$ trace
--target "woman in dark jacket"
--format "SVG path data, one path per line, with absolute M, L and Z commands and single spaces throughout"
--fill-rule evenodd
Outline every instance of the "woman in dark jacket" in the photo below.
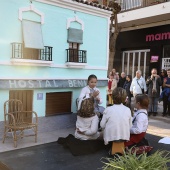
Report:
M 163 84 L 164 78 L 168 77 L 167 76 L 167 72 L 164 68 L 163 70 L 162 68 L 160 76 L 162 83 L 162 92 L 164 88 L 163 89 Z
M 128 99 L 127 104 L 128 107 L 131 108 L 131 99 L 132 95 L 130 91 L 130 88 L 132 80 L 132 76 L 131 75 L 127 75 L 126 78 L 126 80 L 123 86 L 123 87 L 126 91 Z
M 160 87 L 162 84 L 162 83 L 161 79 L 159 75 L 157 75 L 157 69 L 155 68 L 154 67 L 151 71 L 151 76 L 149 76 L 146 82 L 147 87 L 148 85 L 148 90 L 149 104 L 149 108 L 148 113 L 149 117 L 153 112 L 153 116 L 156 116 L 157 114 L 158 101 L 160 96 Z

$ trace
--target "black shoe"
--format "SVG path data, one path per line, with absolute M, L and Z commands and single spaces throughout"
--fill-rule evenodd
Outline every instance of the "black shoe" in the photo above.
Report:
M 151 116 L 152 114 L 152 112 L 148 112 L 148 116 Z
M 157 112 L 153 112 L 153 116 L 156 116 L 157 114 Z
M 162 115 L 164 117 L 168 114 L 163 112 Z

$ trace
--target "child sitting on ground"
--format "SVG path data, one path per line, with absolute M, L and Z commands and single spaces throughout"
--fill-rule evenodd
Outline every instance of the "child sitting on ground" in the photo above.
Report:
M 135 112 L 135 113 L 132 120 L 132 124 L 133 124 L 130 130 L 130 140 L 126 142 L 125 141 L 125 146 L 129 147 L 135 145 L 139 144 L 145 136 L 148 125 L 148 116 L 147 111 L 149 103 L 149 100 L 147 95 L 143 94 L 138 94 L 140 95 L 136 95 L 135 100 L 136 100 L 136 104 L 137 112 Z
M 87 97 L 87 96 L 81 101 L 81 105 L 79 110 L 78 111 L 76 125 L 75 138 L 82 140 L 90 140 L 97 139 L 99 137 L 100 133 L 98 131 L 99 118 L 98 117 L 94 111 L 94 97 Z
M 101 128 L 105 131 L 103 131 L 103 136 L 105 144 L 106 146 L 109 142 L 118 141 L 125 141 L 129 140 L 130 136 L 130 130 L 132 123 L 131 116 L 131 112 L 129 108 L 123 105 L 127 95 L 126 94 L 126 90 L 120 87 L 113 89 L 112 96 L 114 105 L 106 108 L 104 112 L 103 113 L 103 117 L 100 124 Z

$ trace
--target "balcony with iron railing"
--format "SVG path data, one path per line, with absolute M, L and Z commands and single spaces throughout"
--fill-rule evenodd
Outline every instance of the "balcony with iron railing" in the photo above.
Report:
M 149 6 L 156 5 L 162 3 L 170 1 L 168 0 L 122 0 L 121 7 L 121 12 L 122 12 L 135 9 L 140 8 L 148 7 Z
M 20 59 L 33 60 L 48 61 L 52 61 L 52 49 L 53 47 L 48 46 L 44 46 L 44 49 L 36 49 L 28 48 L 24 48 L 24 44 L 23 43 L 19 43 L 15 42 L 10 44 L 12 44 L 12 55 L 11 59 Z
M 124 12 L 130 10 L 134 10 L 134 9 L 147 7 L 149 6 L 158 4 L 166 2 L 170 2 L 170 0 L 115 0 L 115 3 L 116 1 L 119 5 L 120 3 L 121 8 L 121 12 Z M 108 6 L 109 6 L 109 2 L 114 0 L 90 0 L 88 1 L 93 2 L 101 5 Z
M 69 67 L 81 68 L 85 66 L 87 63 L 87 58 L 86 56 L 87 52 L 86 50 L 70 49 L 66 49 L 66 58 L 67 56 L 66 61 L 66 65 Z

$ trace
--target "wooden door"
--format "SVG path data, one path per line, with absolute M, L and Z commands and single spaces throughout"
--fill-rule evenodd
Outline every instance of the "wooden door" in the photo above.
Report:
M 71 113 L 71 106 L 72 92 L 55 92 L 53 93 L 47 93 L 46 96 L 46 116 L 49 116 L 58 114 Z
M 26 111 L 32 111 L 33 109 L 33 91 L 31 90 L 10 90 L 9 93 L 9 99 L 17 99 L 22 101 L 23 105 L 23 110 Z M 24 119 L 24 120 L 28 122 L 32 122 L 32 115 L 29 114 L 25 114 Z

